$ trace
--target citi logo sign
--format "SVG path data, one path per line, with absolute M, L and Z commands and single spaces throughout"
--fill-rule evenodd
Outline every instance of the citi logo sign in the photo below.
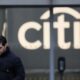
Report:
M 20 26 L 18 33 L 18 40 L 22 47 L 29 50 L 35 50 L 39 48 L 43 45 L 43 49 L 50 49 L 50 42 L 51 44 L 50 39 L 51 39 L 50 36 L 50 23 L 49 21 L 45 21 L 48 19 L 49 19 L 50 15 L 50 11 L 48 9 L 47 11 L 43 13 L 40 17 L 41 20 L 46 20 L 44 21 L 42 25 L 38 22 L 33 21 L 27 22 Z M 72 43 L 70 42 L 72 41 L 67 41 L 66 43 L 65 38 L 65 31 L 66 29 L 70 29 L 70 21 L 65 21 L 65 14 L 67 14 L 71 16 L 77 20 L 73 22 L 73 48 L 76 49 L 80 49 L 80 13 L 74 9 L 69 7 L 54 7 L 53 10 L 53 16 L 57 15 L 55 14 L 61 14 L 57 17 L 57 21 L 53 21 L 53 29 L 57 29 L 57 39 L 58 39 L 57 41 L 58 47 L 65 50 L 70 49 Z M 43 27 L 43 42 L 39 41 L 41 40 L 36 40 L 33 42 L 28 41 L 25 36 L 26 32 L 31 29 L 38 31 L 40 31 Z

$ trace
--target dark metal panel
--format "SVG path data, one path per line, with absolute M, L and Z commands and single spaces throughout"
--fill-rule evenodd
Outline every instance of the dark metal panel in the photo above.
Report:
M 7 17 L 8 21 L 7 19 L 8 23 L 8 42 L 11 48 L 16 54 L 20 56 L 23 61 L 24 65 L 26 69 L 42 69 L 49 68 L 49 55 L 50 51 L 49 53 L 50 50 L 47 50 L 43 49 L 43 25 L 44 19 L 43 22 L 40 18 L 41 15 L 47 10 L 49 9 L 47 8 L 9 8 L 8 11 L 8 19 Z M 42 45 L 41 47 L 35 50 L 31 50 L 23 48 L 20 44 L 18 38 L 18 32 L 21 26 L 25 23 L 26 23 L 29 22 L 35 22 L 41 25 L 41 30 L 39 31 L 34 30 L 36 29 L 32 29 L 27 31 L 25 37 L 26 35 L 26 39 L 31 42 L 33 42 L 37 40 L 40 40 Z

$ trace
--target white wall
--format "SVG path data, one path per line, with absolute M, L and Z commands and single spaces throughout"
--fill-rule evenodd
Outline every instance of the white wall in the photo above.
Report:
M 63 5 L 68 4 L 66 5 L 74 4 L 72 5 L 76 4 L 80 4 L 80 0 L 54 0 L 53 3 L 55 4 L 59 4 L 60 5 L 61 4 Z
M 39 4 L 39 5 L 44 4 L 45 5 L 49 4 L 49 1 L 51 0 L 0 0 L 0 5 L 20 5 L 20 4 L 24 5 L 22 4 L 26 5 L 30 5 Z
M 21 5 L 19 4 L 24 5 L 46 5 L 50 4 L 50 1 L 52 1 L 52 4 L 60 4 L 58 5 L 62 4 L 60 5 L 69 4 L 80 4 L 80 0 L 0 0 L 0 5 Z

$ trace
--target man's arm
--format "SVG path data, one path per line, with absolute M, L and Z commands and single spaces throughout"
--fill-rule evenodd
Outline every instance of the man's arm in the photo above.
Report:
M 14 66 L 15 72 L 15 76 L 13 80 L 25 80 L 25 73 L 23 65 L 20 59 L 18 57 L 15 61 L 15 66 L 14 64 L 15 68 Z

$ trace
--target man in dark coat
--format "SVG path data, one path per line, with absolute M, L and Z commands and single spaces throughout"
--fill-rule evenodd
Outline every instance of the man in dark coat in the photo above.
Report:
M 1 36 L 0 37 L 0 80 L 24 80 L 25 79 L 25 75 L 24 68 L 21 61 L 19 57 L 18 57 L 10 51 L 9 47 L 7 46 L 7 42 L 5 37 Z

